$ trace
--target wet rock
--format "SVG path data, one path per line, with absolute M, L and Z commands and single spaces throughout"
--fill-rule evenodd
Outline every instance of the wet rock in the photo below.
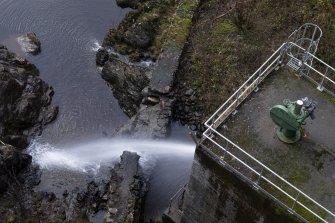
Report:
M 150 97 L 144 97 L 143 101 L 142 99 L 142 104 L 147 105 L 154 105 L 159 103 L 160 101 L 160 99 L 156 97 L 152 97 L 148 96 Z
M 148 85 L 149 81 L 149 75 L 146 69 L 138 66 L 127 64 L 115 58 L 109 58 L 111 59 L 107 62 L 105 64 L 102 71 L 102 78 L 109 82 L 112 88 L 114 96 L 118 99 L 119 105 L 128 116 L 131 117 L 136 113 L 140 104 L 142 100 L 142 95 L 141 91 Z
M 141 1 L 142 0 L 116 0 L 118 6 L 120 6 L 122 8 L 129 8 L 127 7 L 131 8 L 136 9 Z
M 35 55 L 39 54 L 41 51 L 41 44 L 35 33 L 31 32 L 30 32 L 18 37 L 18 41 L 22 48 L 26 53 L 31 53 L 29 54 Z
M 174 87 L 173 93 L 176 99 L 172 109 L 173 111 L 173 118 L 179 120 L 183 124 L 187 124 L 192 131 L 204 131 L 203 123 L 204 121 L 204 116 L 203 109 L 198 102 L 198 98 L 196 96 L 196 92 L 192 89 L 186 86 L 179 84 L 177 84 Z M 177 79 L 176 84 L 179 80 L 181 74 L 177 74 Z
M 160 94 L 166 94 L 170 92 L 173 86 L 174 79 L 174 75 L 177 69 L 179 57 L 181 53 L 181 51 L 178 47 L 171 45 L 164 50 L 159 60 L 157 65 L 153 71 L 152 76 L 152 78 L 150 82 L 149 89 L 154 92 L 156 92 Z
M 191 89 L 190 89 L 186 90 L 187 91 L 183 94 L 186 96 L 190 96 L 195 92 Z
M 99 66 L 103 66 L 105 63 L 106 62 L 108 61 L 109 55 L 108 51 L 104 48 L 100 48 L 97 52 L 96 57 L 96 65 Z
M 173 102 L 168 99 L 162 99 L 157 105 L 151 106 L 142 105 L 137 114 L 132 117 L 130 121 L 119 130 L 118 135 L 124 135 L 131 136 L 135 138 L 165 138 L 169 133 L 170 126 L 171 120 L 170 121 L 171 115 L 171 103 Z
M 149 91 L 149 87 L 147 86 L 144 88 L 143 88 L 141 93 L 143 97 L 148 97 L 150 92 Z
M 166 21 L 162 21 L 168 13 L 170 8 L 168 5 L 170 2 L 155 1 L 149 0 L 117 0 L 118 5 L 122 7 L 127 7 L 136 8 L 137 10 L 130 11 L 121 22 L 117 28 L 111 28 L 107 33 L 102 44 L 103 47 L 111 47 L 119 53 L 129 55 L 130 62 L 136 62 L 150 58 L 154 60 L 156 59 L 160 49 L 158 49 L 161 44 L 155 44 L 154 40 L 157 35 L 160 25 Z
M 136 153 L 124 151 L 121 157 L 120 163 L 114 167 L 110 181 L 108 185 L 106 193 L 110 194 L 107 203 L 107 212 L 105 215 L 105 222 L 139 222 L 142 217 L 141 214 L 141 207 L 143 200 L 143 182 L 141 179 L 141 170 L 138 163 L 140 157 Z
M 144 182 L 141 169 L 139 165 L 139 157 L 136 153 L 124 151 L 122 155 L 120 163 L 116 164 L 112 170 L 110 178 L 106 181 L 95 182 L 93 181 L 88 183 L 86 189 L 82 190 L 77 189 L 70 191 L 64 191 L 62 195 L 57 196 L 53 193 L 37 191 L 34 191 L 34 183 L 26 183 L 24 187 L 12 187 L 12 193 L 7 194 L 5 199 L 9 203 L 0 203 L 0 219 L 14 219 L 14 222 L 48 222 L 52 223 L 73 222 L 89 222 L 88 216 L 101 212 L 105 212 L 105 222 L 140 222 L 143 212 L 141 208 L 143 204 L 144 190 Z M 20 170 L 31 161 L 31 156 L 23 154 L 11 146 L 0 146 L 0 185 L 7 180 L 3 178 L 2 171 L 8 168 L 16 170 Z M 30 178 L 37 178 L 39 170 L 35 169 L 37 172 L 33 171 L 26 171 Z M 16 207 L 11 213 L 6 205 Z M 9 161 L 3 163 L 3 158 Z M 10 166 L 5 166 L 8 162 Z
M 108 211 L 109 213 L 115 215 L 118 211 L 118 209 L 114 208 L 109 208 Z
M 142 22 L 135 24 L 128 29 L 125 33 L 125 42 L 134 47 L 135 48 L 139 48 L 144 49 L 150 46 L 152 41 L 153 41 L 154 35 L 153 36 L 154 31 L 153 28 L 152 24 L 153 25 L 151 21 L 144 21 L 146 22 Z
M 127 54 L 140 49 L 145 50 L 150 46 L 153 41 L 154 37 L 156 24 L 155 25 L 155 20 L 136 21 L 140 13 L 141 12 L 134 12 L 132 13 L 128 13 L 125 18 L 121 23 L 118 28 L 113 28 L 107 33 L 103 43 L 103 47 L 108 47 L 112 46 L 115 49 L 122 54 Z
M 0 194 L 1 194 L 6 191 L 6 190 L 13 182 L 16 178 L 16 175 L 25 167 L 31 162 L 31 156 L 27 154 L 23 153 L 16 148 L 10 145 L 1 145 L 0 143 Z
M 40 133 L 44 125 L 54 120 L 58 112 L 58 107 L 50 105 L 53 94 L 53 88 L 38 77 L 39 73 L 38 69 L 32 64 L 26 60 L 15 55 L 7 50 L 6 46 L 0 45 L 0 98 L 0 136 L 5 142 L 17 147 L 24 148 L 28 145 L 31 136 L 35 135 Z
M 65 197 L 67 197 L 69 194 L 68 190 L 64 190 L 62 195 Z

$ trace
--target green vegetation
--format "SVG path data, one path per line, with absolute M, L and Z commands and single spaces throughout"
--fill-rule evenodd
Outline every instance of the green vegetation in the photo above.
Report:
M 117 51 L 122 54 L 128 54 L 131 60 L 137 61 L 144 57 L 144 53 L 149 53 L 154 60 L 159 56 L 163 48 L 165 48 L 169 43 L 173 42 L 176 47 L 183 48 L 188 36 L 194 12 L 198 5 L 198 0 L 148 0 L 141 3 L 136 11 L 129 12 L 117 28 L 110 29 L 106 35 L 102 46 L 108 47 L 112 46 Z
M 196 19 L 192 26 L 188 45 L 185 49 L 184 60 L 181 65 L 179 81 L 185 83 L 196 90 L 202 108 L 208 116 L 233 93 L 265 60 L 275 50 L 282 44 L 293 31 L 307 22 L 318 24 L 324 32 L 316 55 L 323 60 L 333 65 L 335 56 L 335 44 L 333 40 L 335 35 L 335 16 L 335 4 L 334 0 L 315 0 L 303 1 L 285 0 L 281 1 L 271 0 L 247 0 L 232 4 L 219 0 L 206 0 L 201 2 Z
M 183 48 L 188 36 L 194 12 L 197 6 L 197 0 L 182 0 L 177 2 L 176 2 L 174 7 L 170 8 L 169 12 L 164 17 L 160 19 L 159 28 L 155 37 L 153 45 L 150 49 L 156 57 L 160 54 L 161 50 L 168 46 L 168 45 L 172 43 L 179 48 Z

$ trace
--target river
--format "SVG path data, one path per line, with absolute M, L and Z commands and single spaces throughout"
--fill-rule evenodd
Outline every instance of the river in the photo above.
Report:
M 129 9 L 120 9 L 113 0 L 0 0 L 0 42 L 4 44 L 12 51 L 27 59 L 38 67 L 41 78 L 54 87 L 55 93 L 52 104 L 58 105 L 60 110 L 57 119 L 46 127 L 41 136 L 36 139 L 30 150 L 34 154 L 42 154 L 51 151 L 73 151 L 76 147 L 78 159 L 82 159 L 80 149 L 92 145 L 92 151 L 97 144 L 101 152 L 111 150 L 119 151 L 123 150 L 123 145 L 118 143 L 118 148 L 112 147 L 113 143 L 108 142 L 116 130 L 128 121 L 128 117 L 121 110 L 109 87 L 97 71 L 95 64 L 95 54 L 108 28 L 117 26 Z M 188 152 L 172 150 L 168 153 L 150 155 L 149 149 L 144 154 L 141 162 L 150 167 L 149 176 L 150 180 L 145 211 L 146 219 L 155 218 L 166 208 L 169 198 L 187 181 L 192 163 L 194 146 L 189 139 L 188 130 L 174 122 L 171 137 L 166 141 L 156 142 L 157 150 L 169 150 L 164 144 L 177 141 L 186 146 Z M 103 168 L 100 169 L 101 163 L 94 160 L 96 167 L 93 171 L 82 171 L 64 166 L 46 165 L 41 166 L 43 171 L 41 185 L 36 189 L 60 192 L 68 187 L 83 185 L 83 181 L 91 180 L 99 175 L 104 175 Z M 42 53 L 36 56 L 25 55 L 21 50 L 16 40 L 18 36 L 27 32 L 35 32 L 42 43 Z M 110 160 L 105 160 L 104 165 L 111 165 L 116 159 L 114 155 Z M 40 164 L 43 160 L 38 160 L 34 157 L 35 163 Z M 133 149 L 125 145 L 125 149 Z M 139 150 L 133 146 L 134 151 Z M 98 143 L 102 141 L 106 143 Z

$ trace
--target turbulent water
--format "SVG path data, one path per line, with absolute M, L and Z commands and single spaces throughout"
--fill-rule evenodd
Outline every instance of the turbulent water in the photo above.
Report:
M 42 167 L 43 172 L 41 183 L 37 189 L 59 192 L 71 186 L 85 186 L 85 182 L 101 174 L 104 165 L 111 167 L 114 162 L 119 160 L 122 150 L 129 150 L 139 152 L 141 156 L 141 165 L 150 170 L 150 190 L 147 197 L 145 218 L 158 217 L 167 205 L 170 197 L 185 183 L 190 171 L 194 150 L 186 130 L 174 124 L 170 141 L 149 141 L 107 140 L 115 131 L 119 127 L 127 122 L 128 118 L 123 114 L 106 83 L 100 76 L 95 65 L 95 54 L 101 43 L 106 32 L 109 28 L 117 25 L 129 10 L 118 8 L 114 0 L 0 0 L 0 42 L 6 45 L 9 49 L 26 58 L 37 66 L 43 79 L 54 87 L 55 93 L 52 103 L 59 106 L 60 110 L 58 117 L 53 123 L 48 125 L 41 136 L 30 146 L 29 151 L 34 157 L 34 162 Z M 17 42 L 17 37 L 27 32 L 35 32 L 42 43 L 42 51 L 40 55 L 34 56 L 24 54 Z M 176 138 L 183 143 L 172 143 Z M 150 62 L 142 65 L 151 66 Z
M 136 152 L 141 156 L 140 163 L 142 167 L 147 168 L 152 165 L 152 161 L 159 157 L 178 157 L 179 159 L 192 156 L 194 152 L 194 145 L 190 143 L 164 140 L 134 140 L 124 139 L 103 139 L 87 142 L 83 142 L 76 144 L 67 146 L 59 147 L 58 148 L 47 143 L 40 143 L 38 140 L 32 143 L 28 150 L 33 157 L 33 162 L 44 169 L 51 169 L 55 168 L 62 169 L 67 169 L 71 171 L 88 172 L 92 171 L 97 172 L 101 166 L 105 165 L 106 166 L 114 161 L 118 161 L 120 156 L 124 150 Z

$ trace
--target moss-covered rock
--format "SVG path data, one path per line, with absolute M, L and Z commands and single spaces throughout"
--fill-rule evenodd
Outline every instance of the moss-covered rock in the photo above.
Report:
M 131 55 L 130 60 L 133 61 L 139 61 L 144 58 L 144 54 L 150 54 L 151 59 L 156 60 L 164 47 L 171 41 L 181 48 L 183 47 L 188 35 L 193 14 L 197 6 L 197 0 L 165 0 L 161 1 L 155 0 L 148 0 L 139 3 L 136 7 L 136 11 L 129 12 L 117 28 L 110 29 L 106 35 L 102 45 L 105 47 L 113 47 L 118 53 Z

